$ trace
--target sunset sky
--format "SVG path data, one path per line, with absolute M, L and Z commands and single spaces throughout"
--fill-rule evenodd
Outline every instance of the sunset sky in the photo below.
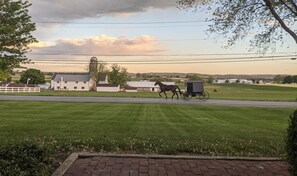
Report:
M 122 66 L 127 67 L 129 72 L 173 72 L 215 74 L 297 74 L 297 60 L 285 59 L 297 56 L 297 46 L 289 36 L 285 36 L 283 45 L 278 45 L 274 53 L 268 52 L 264 55 L 253 53 L 257 51 L 249 51 L 249 38 L 254 35 L 252 31 L 246 39 L 241 41 L 231 48 L 224 48 L 227 40 L 221 36 L 207 33 L 209 23 L 204 21 L 211 16 L 203 10 L 195 11 L 191 10 L 185 11 L 176 8 L 176 0 L 76 0 L 29 0 L 32 5 L 29 10 L 33 20 L 37 26 L 37 30 L 33 33 L 39 42 L 31 45 L 32 52 L 27 56 L 36 63 L 28 66 L 32 68 L 37 68 L 43 71 L 62 72 L 80 72 L 86 70 L 88 60 L 95 55 L 99 60 L 110 63 L 117 63 Z M 234 58 L 239 60 L 248 56 L 252 60 L 259 56 L 263 56 L 268 61 L 230 62 L 219 63 L 215 60 L 225 58 Z

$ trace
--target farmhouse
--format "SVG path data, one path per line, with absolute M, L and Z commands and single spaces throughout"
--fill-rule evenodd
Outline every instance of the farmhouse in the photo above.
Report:
M 159 91 L 159 87 L 158 85 L 154 86 L 155 82 L 145 81 L 129 81 L 131 82 L 127 82 L 127 85 L 130 87 L 135 88 L 138 90 L 136 91 L 151 92 L 155 92 Z M 175 85 L 175 83 L 173 82 L 162 82 L 163 84 L 170 85 Z
M 92 79 L 89 73 L 57 73 L 55 74 L 54 74 L 51 81 L 51 85 L 54 90 L 77 91 L 88 91 L 90 90 L 93 83 Z

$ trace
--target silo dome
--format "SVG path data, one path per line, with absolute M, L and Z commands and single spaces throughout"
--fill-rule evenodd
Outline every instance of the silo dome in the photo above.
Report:
M 99 60 L 95 57 L 92 57 L 90 60 L 90 62 L 97 62 Z

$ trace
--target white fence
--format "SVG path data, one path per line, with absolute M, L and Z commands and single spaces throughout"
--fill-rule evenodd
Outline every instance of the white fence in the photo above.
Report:
M 40 88 L 38 87 L 0 87 L 0 93 L 19 93 L 30 92 L 28 93 L 35 92 L 40 92 Z

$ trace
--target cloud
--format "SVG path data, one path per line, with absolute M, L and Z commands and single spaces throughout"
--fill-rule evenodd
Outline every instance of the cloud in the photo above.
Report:
M 176 6 L 176 0 L 86 0 L 39 0 L 30 0 L 28 1 L 33 4 L 30 8 L 30 13 L 35 20 L 61 20 L 65 21 L 86 18 L 92 18 L 100 16 L 124 14 L 139 12 L 144 12 L 150 9 L 161 9 L 168 8 Z
M 70 54 L 89 55 L 132 55 L 154 53 L 159 53 L 165 51 L 158 46 L 156 40 L 152 36 L 146 35 L 139 36 L 135 38 L 130 38 L 122 36 L 123 37 L 115 37 L 104 35 L 99 35 L 101 36 L 96 36 L 83 39 L 64 39 L 56 41 L 55 44 L 51 45 L 45 43 L 37 44 L 31 44 L 32 54 L 49 55 L 66 55 Z

